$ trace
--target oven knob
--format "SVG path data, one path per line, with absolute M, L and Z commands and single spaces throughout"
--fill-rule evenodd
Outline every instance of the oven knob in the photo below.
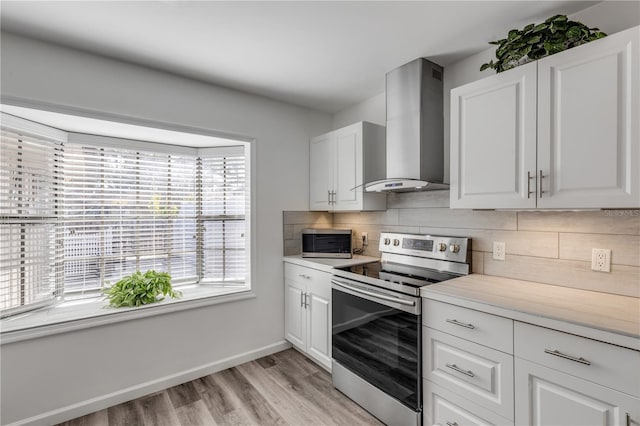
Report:
M 388 238 L 385 238 L 384 241 L 384 245 L 389 245 L 391 242 L 392 241 Z
M 447 245 L 444 243 L 439 243 L 437 247 L 438 247 L 438 251 L 443 252 L 447 250 Z
M 460 250 L 460 246 L 456 244 L 449 246 L 450 251 L 454 253 L 458 253 Z
M 399 246 L 400 242 L 398 239 L 394 239 L 393 241 L 393 245 L 395 246 Z

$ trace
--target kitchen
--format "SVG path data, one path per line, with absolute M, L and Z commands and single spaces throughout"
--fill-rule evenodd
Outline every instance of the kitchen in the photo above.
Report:
M 158 317 L 129 322 L 127 330 L 111 325 L 3 345 L 3 416 L 12 422 L 47 413 L 172 374 L 211 364 L 211 368 L 230 366 L 285 347 L 283 285 L 280 243 L 289 255 L 299 242 L 300 228 L 319 225 L 354 229 L 357 235 L 368 231 L 369 242 L 364 254 L 376 257 L 380 231 L 459 235 L 461 230 L 472 239 L 472 272 L 559 285 L 583 285 L 592 290 L 615 293 L 615 289 L 637 289 L 638 210 L 534 211 L 448 209 L 448 191 L 388 195 L 386 211 L 359 213 L 298 213 L 308 210 L 308 138 L 364 120 L 384 125 L 385 114 L 383 93 L 328 118 L 315 113 L 277 104 L 259 97 L 187 80 L 11 34 L 3 35 L 3 100 L 20 99 L 39 100 L 46 104 L 107 113 L 119 117 L 123 116 L 258 136 L 258 180 L 270 183 L 258 187 L 257 201 L 259 208 L 256 272 L 264 279 L 255 285 L 256 298 Z M 638 24 L 624 24 L 635 17 L 623 8 L 634 4 L 623 4 L 617 15 L 608 11 L 606 2 L 575 18 L 599 27 L 611 34 Z M 445 91 L 482 77 L 477 69 L 490 58 L 487 52 L 469 57 L 444 70 Z M 103 361 L 121 344 L 129 356 L 110 361 L 127 374 L 106 376 L 85 361 L 87 357 Z M 611 248 L 613 265 L 609 274 L 590 271 L 591 248 Z M 137 336 L 158 326 L 171 335 L 172 345 L 163 344 L 160 338 L 138 342 Z M 166 353 L 146 371 L 134 370 L 126 365 L 143 363 L 149 353 Z M 492 260 L 493 241 L 506 242 L 506 261 Z M 39 403 L 31 407 L 32 402 L 14 391 L 23 382 Z M 57 366 L 55 374 L 38 360 L 41 353 L 52 353 L 51 365 Z M 23 373 L 26 367 L 37 369 L 30 382 Z M 33 84 L 54 78 L 58 85 Z M 449 139 L 448 117 L 445 113 L 445 140 Z M 150 100 L 141 104 L 135 97 L 142 93 Z M 206 324 L 228 324 L 230 320 L 235 327 L 213 327 Z M 63 347 L 79 349 L 59 356 Z M 63 378 L 67 384 L 61 393 L 58 378 Z M 444 96 L 445 112 L 449 110 L 448 97 Z M 94 76 L 99 76 L 103 83 L 95 85 Z M 113 332 L 120 336 L 120 342 L 115 344 Z

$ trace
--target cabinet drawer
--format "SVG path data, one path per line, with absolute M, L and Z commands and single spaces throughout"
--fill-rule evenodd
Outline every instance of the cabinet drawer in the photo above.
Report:
M 520 322 L 515 322 L 515 339 L 514 348 L 516 357 L 529 360 L 534 362 L 637 397 L 640 397 L 640 352 L 633 350 L 549 329 Z
M 428 299 L 423 299 L 423 324 L 435 329 L 511 354 L 513 353 L 513 320 L 462 307 Z
M 423 382 L 424 395 L 423 404 L 424 409 L 423 420 L 423 425 L 483 425 L 502 426 L 513 425 L 514 422 L 501 417 L 485 408 L 465 399 L 450 391 L 429 381 L 425 380 Z
M 329 300 L 331 296 L 331 274 L 327 272 L 322 271 L 311 268 L 285 262 L 285 278 L 301 284 L 306 288 L 307 292 L 315 294 Z
M 423 374 L 426 379 L 444 387 L 508 419 L 513 419 L 513 356 L 504 353 L 427 327 L 423 327 Z

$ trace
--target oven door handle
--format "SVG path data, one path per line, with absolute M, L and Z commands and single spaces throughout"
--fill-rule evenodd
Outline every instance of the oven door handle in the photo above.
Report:
M 347 289 L 351 291 L 372 297 L 379 299 L 393 302 L 408 306 L 415 306 L 415 301 L 406 300 L 369 291 L 356 287 L 347 284 L 333 279 L 330 282 L 336 285 Z

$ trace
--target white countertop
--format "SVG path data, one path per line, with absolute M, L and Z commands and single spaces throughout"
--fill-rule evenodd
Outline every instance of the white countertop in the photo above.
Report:
M 520 321 L 571 333 L 622 346 L 640 350 L 640 298 L 630 297 L 518 280 L 477 274 L 465 276 L 421 288 L 421 296 L 486 312 Z
M 302 255 L 293 255 L 291 256 L 285 256 L 283 261 L 303 266 L 308 267 L 331 273 L 332 268 L 353 266 L 363 264 L 380 261 L 380 259 L 376 257 L 354 255 L 352 259 L 319 258 L 303 258 Z

